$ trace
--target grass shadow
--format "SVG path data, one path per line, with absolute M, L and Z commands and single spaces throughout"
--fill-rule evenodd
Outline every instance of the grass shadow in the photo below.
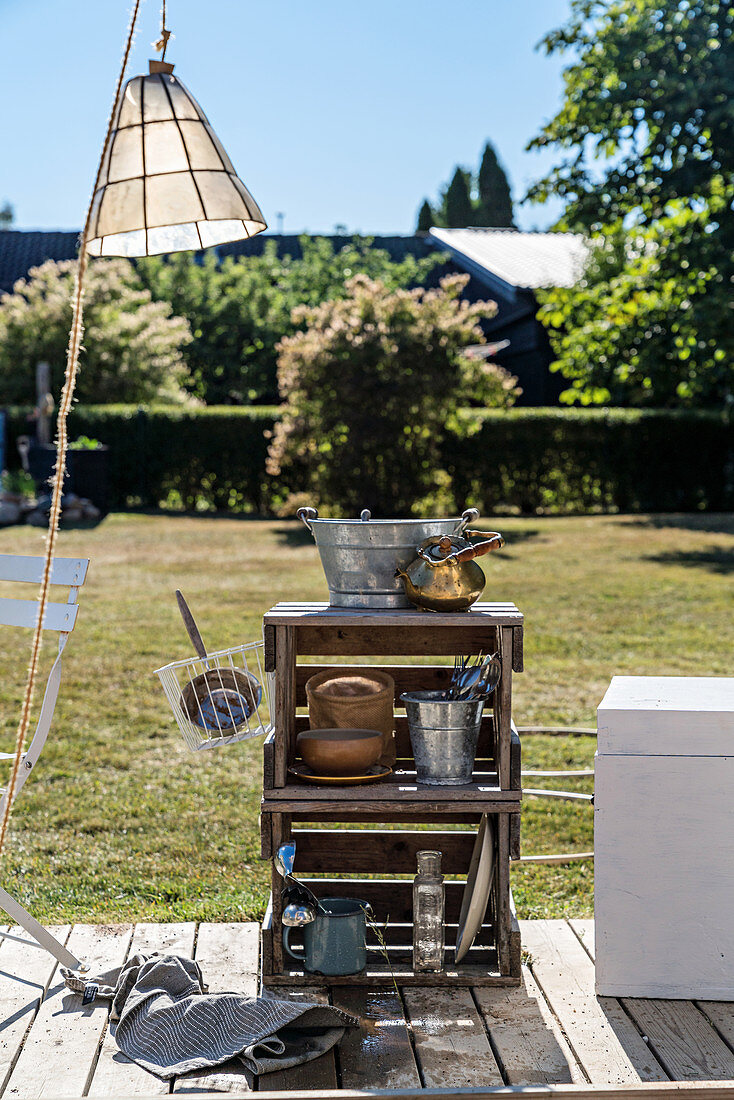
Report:
M 275 537 L 279 545 L 289 548 L 301 548 L 305 546 L 315 546 L 314 539 L 310 531 L 299 521 L 294 520 L 292 521 L 284 521 L 275 531 Z
M 646 557 L 645 560 L 664 565 L 681 565 L 687 567 L 703 569 L 717 574 L 726 575 L 734 572 L 734 548 L 729 550 L 716 547 L 703 551 L 680 551 L 664 552 Z
M 649 528 L 658 530 L 671 529 L 678 529 L 705 533 L 734 535 L 734 513 L 691 513 L 689 514 L 662 514 L 629 518 L 625 520 L 625 526 L 633 526 Z
M 271 515 L 263 513 L 245 512 L 238 512 L 223 510 L 210 510 L 200 511 L 161 507 L 154 508 L 142 507 L 132 507 L 118 510 L 120 515 L 132 515 L 173 519 L 190 519 L 249 523 L 266 521 L 271 522 L 276 518 Z
M 513 529 L 508 532 L 505 537 L 505 544 L 499 552 L 503 558 L 511 561 L 515 559 L 516 555 L 512 552 L 517 546 L 529 541 L 540 538 L 544 542 L 550 541 L 547 535 L 543 536 L 537 528 L 527 528 L 518 530 Z M 501 520 L 498 526 L 502 527 Z
M 506 544 L 513 545 L 541 538 L 541 531 L 537 528 L 527 528 L 523 529 L 512 529 L 504 536 L 506 540 Z M 543 535 L 541 541 L 549 541 L 549 535 Z M 489 528 L 479 527 L 478 530 L 489 530 Z M 500 519 L 497 526 L 503 526 Z
M 64 519 L 63 511 L 60 520 L 60 528 L 65 531 L 94 530 L 104 523 L 107 517 L 106 515 L 95 519 L 88 519 L 70 520 Z

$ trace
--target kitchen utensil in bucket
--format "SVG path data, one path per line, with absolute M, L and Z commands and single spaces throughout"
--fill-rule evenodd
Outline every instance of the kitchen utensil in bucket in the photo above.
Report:
M 262 662 L 263 642 L 259 641 L 208 653 L 183 596 L 176 592 L 184 623 L 199 656 L 170 663 L 156 670 L 186 744 L 194 751 L 234 742 L 269 733 L 272 728 L 270 722 L 269 679 L 264 675 Z
M 500 681 L 502 669 L 499 653 L 483 657 L 475 662 L 470 662 L 465 658 L 461 658 L 455 669 L 446 697 L 454 700 L 485 700 L 493 693 Z
M 402 580 L 395 575 L 397 569 L 404 570 L 415 557 L 416 546 L 430 536 L 461 535 L 466 527 L 477 519 L 479 514 L 477 509 L 468 509 L 459 517 L 433 519 L 373 520 L 368 509 L 363 510 L 359 519 L 320 519 L 316 508 L 299 508 L 296 514 L 310 531 L 317 545 L 328 586 L 331 606 L 365 608 L 409 608 L 411 604 L 405 594 Z

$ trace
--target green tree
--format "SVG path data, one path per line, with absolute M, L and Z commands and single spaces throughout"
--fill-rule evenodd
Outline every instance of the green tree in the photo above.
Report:
M 302 257 L 278 256 L 276 241 L 268 241 L 262 255 L 225 259 L 220 264 L 211 252 L 198 264 L 188 254 L 181 254 L 166 258 L 156 257 L 137 262 L 140 278 L 156 299 L 171 303 L 175 313 L 188 319 L 194 338 L 185 353 L 193 393 L 208 404 L 278 402 L 276 346 L 281 337 L 295 331 L 291 313 L 297 305 L 312 305 L 344 295 L 346 281 L 358 272 L 383 280 L 391 288 L 419 285 L 443 258 L 437 255 L 419 259 L 409 256 L 395 264 L 385 250 L 373 248 L 370 238 L 357 238 L 337 251 L 329 239 L 304 237 L 300 240 Z
M 188 399 L 183 387 L 188 377 L 182 350 L 192 338 L 187 321 L 171 314 L 170 304 L 153 301 L 149 292 L 142 287 L 133 266 L 126 260 L 94 260 L 89 266 L 85 287 L 85 317 L 84 352 L 76 391 L 79 401 L 90 403 L 143 402 L 158 400 L 179 403 Z M 35 372 L 38 361 L 47 361 L 51 367 L 52 391 L 58 396 L 63 384 L 69 328 L 71 324 L 71 301 L 76 261 L 45 262 L 16 283 L 11 293 L 0 296 L 0 402 L 10 404 L 33 404 L 35 400 Z
M 565 399 L 597 403 L 611 400 L 641 404 L 720 405 L 734 400 L 731 364 L 734 336 L 729 320 L 734 247 L 734 8 L 720 0 L 573 0 L 569 24 L 544 39 L 548 53 L 571 51 L 574 59 L 564 73 L 564 104 L 530 147 L 556 147 L 563 155 L 558 165 L 529 192 L 540 201 L 557 194 L 568 202 L 561 227 L 584 230 L 602 241 L 585 279 L 574 291 L 555 291 L 545 295 L 545 317 L 562 325 L 553 339 L 561 372 L 573 382 Z
M 299 487 L 330 510 L 353 515 L 365 506 L 381 516 L 414 514 L 440 505 L 440 487 L 449 480 L 441 467 L 441 447 L 446 431 L 458 425 L 457 410 L 470 394 L 510 405 L 514 396 L 505 371 L 464 354 L 465 346 L 485 342 L 479 322 L 495 313 L 494 302 L 465 303 L 458 298 L 469 276 L 446 276 L 435 290 L 396 288 L 360 274 L 347 281 L 346 297 L 294 310 L 294 322 L 306 326 L 279 343 L 279 384 L 287 402 L 270 448 L 268 470 L 275 478 L 298 471 Z
M 0 231 L 9 229 L 12 225 L 14 221 L 14 209 L 9 202 L 5 202 L 1 208 L 0 206 Z
M 490 142 L 486 142 L 477 175 L 460 166 L 456 167 L 450 183 L 442 189 L 438 203 L 432 208 L 426 199 L 419 213 L 417 232 L 426 231 L 432 224 L 450 227 L 484 226 L 501 227 L 513 227 L 513 208 L 509 185 L 506 174 Z
M 475 225 L 491 227 L 514 227 L 513 206 L 509 184 L 505 171 L 498 159 L 492 144 L 488 141 L 485 145 L 483 152 L 477 179 L 478 197 L 475 210 Z
M 730 320 L 724 310 L 717 316 L 711 313 L 711 297 L 721 299 L 719 270 L 707 265 L 706 227 L 699 214 L 684 208 L 632 233 L 617 223 L 597 238 L 584 280 L 578 287 L 538 292 L 542 305 L 538 317 L 550 327 L 556 356 L 569 385 L 561 399 L 568 403 L 670 407 L 720 406 L 734 401 L 734 380 L 732 376 Z
M 443 196 L 442 211 L 443 224 L 450 228 L 466 227 L 473 224 L 474 212 L 471 196 L 471 174 L 460 167 L 457 167 L 450 183 Z
M 423 234 L 427 233 L 435 223 L 435 216 L 428 200 L 424 200 L 418 215 L 416 229 L 416 234 Z

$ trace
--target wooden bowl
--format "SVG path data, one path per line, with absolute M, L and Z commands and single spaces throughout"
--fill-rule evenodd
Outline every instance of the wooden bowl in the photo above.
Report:
M 364 729 L 314 729 L 301 732 L 297 738 L 297 746 L 303 760 L 317 776 L 362 776 L 372 765 L 376 764 L 382 752 L 382 735 L 380 731 Z

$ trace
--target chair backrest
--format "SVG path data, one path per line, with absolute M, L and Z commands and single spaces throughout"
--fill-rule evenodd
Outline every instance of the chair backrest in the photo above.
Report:
M 75 624 L 78 610 L 76 601 L 80 587 L 85 583 L 89 563 L 88 559 L 57 558 L 52 562 L 51 585 L 69 587 L 69 596 L 66 604 L 48 602 L 43 627 L 58 633 L 58 652 L 49 673 L 35 730 L 27 750 L 22 753 L 17 765 L 14 798 L 19 795 L 38 761 L 48 736 L 60 687 L 62 654 L 69 635 Z M 43 946 L 62 964 L 75 969 L 81 962 L 57 939 L 45 929 L 5 890 L 0 887 L 0 907 L 33 937 L 33 946 Z M 43 557 L 0 554 L 0 581 L 40 585 L 43 575 L 45 561 Z M 38 614 L 38 600 L 0 598 L 0 625 L 35 627 Z M 9 788 L 0 788 L 0 817 L 6 815 Z M 1 752 L 0 759 L 8 763 L 16 760 L 15 752 Z
M 76 622 L 78 610 L 76 603 L 79 589 L 85 582 L 90 559 L 68 558 L 55 558 L 52 565 L 51 584 L 70 588 L 67 603 L 48 602 L 42 627 L 66 635 L 72 631 Z M 44 557 L 0 554 L 0 581 L 20 582 L 40 584 L 43 575 Z M 38 611 L 37 599 L 0 598 L 0 626 L 35 627 Z

